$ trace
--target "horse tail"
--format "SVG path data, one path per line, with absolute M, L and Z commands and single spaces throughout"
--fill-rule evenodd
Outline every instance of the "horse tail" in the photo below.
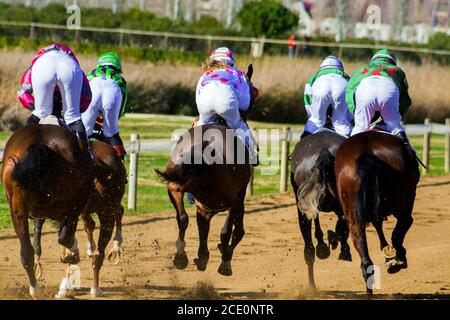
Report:
M 56 167 L 57 169 L 58 154 L 47 146 L 41 143 L 35 143 L 29 147 L 26 156 L 19 161 L 15 165 L 12 173 L 12 177 L 17 183 L 20 188 L 25 191 L 36 193 L 42 198 L 46 197 L 51 189 L 53 183 L 57 176 Z
M 190 159 L 190 163 L 185 163 L 185 161 L 181 161 L 181 163 L 174 164 L 173 166 L 169 167 L 163 172 L 158 169 L 155 169 L 157 176 L 166 182 L 170 182 L 182 185 L 186 184 L 189 180 L 195 177 L 199 177 L 207 175 L 210 165 L 207 164 L 203 158 L 203 148 L 199 149 L 192 146 L 189 152 L 181 157 L 185 160 Z M 194 159 L 202 159 L 201 163 L 197 164 L 194 161 Z
M 382 166 L 378 159 L 373 155 L 368 153 L 363 153 L 357 160 L 357 175 L 360 180 L 360 189 L 359 189 L 356 207 L 358 216 L 363 223 L 369 223 L 375 219 L 376 220 L 380 219 L 378 209 L 381 203 L 380 194 L 380 185 L 379 176 Z
M 322 149 L 317 160 L 316 165 L 313 169 L 309 179 L 302 184 L 297 191 L 298 205 L 299 210 L 305 214 L 310 219 L 314 219 L 317 215 L 319 211 L 319 206 L 321 201 L 326 194 L 327 191 L 334 195 L 335 195 L 334 186 L 335 182 L 334 167 L 334 157 L 328 149 Z

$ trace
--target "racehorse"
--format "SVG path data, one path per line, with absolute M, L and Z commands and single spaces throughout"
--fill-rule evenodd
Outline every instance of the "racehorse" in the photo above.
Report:
M 124 209 L 121 203 L 125 191 L 126 177 L 126 171 L 123 162 L 110 145 L 104 142 L 97 140 L 90 143 L 92 153 L 94 157 L 94 179 L 95 187 L 94 191 L 90 194 L 88 202 L 81 215 L 84 223 L 84 228 L 88 236 L 88 246 L 87 255 L 92 258 L 92 266 L 94 274 L 91 290 L 91 296 L 96 297 L 101 296 L 102 292 L 99 286 L 99 273 L 102 266 L 105 255 L 105 250 L 112 236 L 114 225 L 116 226 L 116 230 L 113 247 L 108 255 L 108 259 L 115 265 L 119 263 L 120 259 L 122 239 L 122 220 Z M 37 277 L 41 275 L 41 266 L 40 261 L 41 251 L 41 236 L 44 219 L 34 219 L 34 231 L 35 266 Z M 95 229 L 95 222 L 90 215 L 95 212 L 99 216 L 100 229 L 97 247 L 93 237 L 93 233 Z M 100 133 L 97 137 L 101 140 L 101 129 Z
M 326 212 L 335 212 L 338 218 L 335 231 L 328 230 L 328 238 L 331 248 L 336 249 L 338 240 L 341 245 L 340 260 L 351 261 L 350 247 L 347 242 L 349 231 L 343 216 L 343 212 L 336 194 L 336 184 L 334 172 L 334 159 L 336 151 L 345 138 L 333 131 L 326 129 L 302 138 L 295 147 L 291 159 L 291 182 L 296 200 L 300 230 L 305 243 L 304 252 L 304 257 L 308 267 L 309 286 L 312 290 L 316 288 L 313 268 L 316 254 L 319 259 L 327 259 L 331 253 L 329 247 L 324 241 L 319 219 L 319 211 Z M 318 242 L 315 249 L 312 240 L 312 220 L 314 220 L 315 228 L 315 236 Z
M 361 267 L 368 294 L 373 294 L 373 289 L 375 269 L 369 256 L 366 235 L 366 225 L 372 223 L 376 230 L 380 241 L 380 247 L 385 258 L 388 273 L 395 273 L 407 267 L 406 249 L 402 246 L 406 234 L 413 222 L 412 213 L 416 192 L 416 187 L 420 177 L 417 160 L 411 148 L 403 143 L 399 138 L 389 134 L 372 130 L 355 135 L 344 141 L 336 152 L 335 171 L 337 182 L 337 194 L 347 220 L 354 245 L 361 259 Z M 383 222 L 391 213 L 398 220 L 392 234 L 392 248 L 385 238 L 382 227 Z
M 181 137 L 173 151 L 165 172 L 155 170 L 158 176 L 167 182 L 168 195 L 176 211 L 179 230 L 179 235 L 176 243 L 177 251 L 173 263 L 179 269 L 187 268 L 188 260 L 185 250 L 185 232 L 188 226 L 189 219 L 184 206 L 184 194 L 189 191 L 195 199 L 200 243 L 198 251 L 198 258 L 194 260 L 198 270 L 202 271 L 206 269 L 209 258 L 209 252 L 207 243 L 211 218 L 219 212 L 228 210 L 228 214 L 220 236 L 221 241 L 218 246 L 222 254 L 222 261 L 218 270 L 220 274 L 228 276 L 232 275 L 231 261 L 234 250 L 245 234 L 243 222 L 244 212 L 244 201 L 246 190 L 251 174 L 251 169 L 247 150 L 231 129 L 219 124 L 207 124 L 202 126 L 191 128 Z M 245 150 L 240 154 L 239 150 Z
M 30 293 L 33 298 L 41 297 L 34 271 L 34 251 L 29 237 L 28 218 L 41 219 L 48 218 L 57 221 L 59 225 L 58 240 L 59 244 L 66 248 L 61 258 L 64 263 L 75 264 L 79 262 L 78 248 L 75 234 L 78 218 L 86 205 L 93 186 L 92 168 L 88 154 L 82 152 L 75 136 L 65 128 L 53 125 L 39 125 L 33 124 L 17 130 L 9 139 L 4 150 L 1 173 L 2 177 L 2 183 L 5 189 L 14 228 L 21 245 L 21 259 L 28 276 L 30 285 Z

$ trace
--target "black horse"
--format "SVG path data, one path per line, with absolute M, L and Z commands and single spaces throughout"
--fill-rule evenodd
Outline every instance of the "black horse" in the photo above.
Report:
M 336 151 L 345 138 L 331 130 L 324 129 L 320 132 L 303 137 L 297 144 L 293 152 L 291 162 L 291 182 L 296 199 L 300 229 L 305 243 L 304 255 L 308 268 L 309 284 L 310 288 L 315 289 L 314 273 L 313 268 L 316 254 L 319 259 L 325 259 L 329 257 L 330 253 L 329 245 L 324 242 L 319 220 L 319 211 L 326 212 L 335 212 L 338 217 L 335 232 L 328 230 L 328 237 L 329 243 L 333 250 L 341 242 L 340 260 L 351 261 L 350 247 L 347 243 L 349 232 L 347 225 L 343 217 L 343 211 L 336 196 L 336 184 L 334 172 L 334 162 Z M 315 249 L 312 240 L 312 219 L 315 224 L 315 236 L 318 242 Z

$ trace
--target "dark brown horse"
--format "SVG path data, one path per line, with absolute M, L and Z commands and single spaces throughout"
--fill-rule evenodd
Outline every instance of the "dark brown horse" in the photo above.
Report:
M 304 240 L 304 257 L 308 267 L 309 286 L 312 290 L 316 288 L 313 268 L 316 254 L 319 259 L 327 259 L 330 254 L 329 246 L 324 241 L 319 219 L 319 211 L 336 213 L 338 220 L 335 228 L 336 232 L 328 231 L 328 238 L 331 248 L 336 249 L 338 240 L 341 245 L 340 260 L 351 261 L 350 247 L 347 243 L 349 231 L 343 216 L 343 212 L 336 194 L 336 183 L 334 173 L 334 163 L 336 151 L 345 138 L 330 130 L 324 131 L 309 135 L 301 139 L 297 144 L 292 154 L 291 163 L 291 182 L 296 200 L 300 230 Z M 318 242 L 315 249 L 312 239 L 312 220 L 314 220 L 315 230 L 315 236 Z
M 219 248 L 222 254 L 222 262 L 218 270 L 220 274 L 228 276 L 232 275 L 231 261 L 234 249 L 244 236 L 244 227 L 243 223 L 244 211 L 244 201 L 246 190 L 251 174 L 251 166 L 248 162 L 248 152 L 239 139 L 236 138 L 232 130 L 223 125 L 208 124 L 190 129 L 181 137 L 175 148 L 164 172 L 156 170 L 157 174 L 167 183 L 169 197 L 176 210 L 179 230 L 179 236 L 176 243 L 177 251 L 174 260 L 174 265 L 180 269 L 184 269 L 189 262 L 185 250 L 185 232 L 188 226 L 189 219 L 184 206 L 184 194 L 189 191 L 195 199 L 200 243 L 198 251 L 198 258 L 194 260 L 198 270 L 205 271 L 209 258 L 209 252 L 207 243 L 211 218 L 219 212 L 228 210 L 228 215 L 221 232 Z
M 350 231 L 354 246 L 361 258 L 361 267 L 368 294 L 372 294 L 375 277 L 375 268 L 369 256 L 366 235 L 366 225 L 372 223 L 376 230 L 380 241 L 380 248 L 385 258 L 388 273 L 395 273 L 407 267 L 406 249 L 402 246 L 406 234 L 413 222 L 412 213 L 416 192 L 416 187 L 420 177 L 417 160 L 411 149 L 395 136 L 381 132 L 369 131 L 351 137 L 341 144 L 336 154 L 335 171 L 337 182 L 338 197 L 342 206 Z M 398 220 L 392 234 L 392 248 L 388 243 L 384 235 L 382 227 L 383 222 L 391 213 Z
M 87 203 L 89 195 L 93 189 L 93 183 L 92 168 L 88 154 L 82 152 L 75 136 L 65 128 L 52 125 L 29 125 L 18 130 L 9 138 L 4 151 L 2 169 L 2 182 L 5 189 L 15 230 L 20 242 L 22 263 L 27 273 L 30 284 L 30 293 L 33 298 L 40 296 L 34 271 L 34 251 L 29 237 L 28 218 L 43 219 L 47 218 L 57 221 L 60 225 L 57 242 L 67 249 L 61 259 L 64 263 L 74 264 L 78 263 L 79 259 L 78 249 L 75 234 L 78 218 Z
M 113 230 L 115 225 L 116 230 L 112 248 L 108 255 L 110 262 L 117 265 L 120 260 L 122 237 L 122 220 L 124 209 L 121 203 L 125 191 L 126 177 L 126 172 L 122 161 L 115 151 L 109 144 L 99 141 L 91 142 L 91 150 L 95 159 L 94 164 L 94 174 L 95 190 L 90 194 L 88 202 L 81 215 L 88 238 L 88 244 L 87 255 L 92 258 L 92 266 L 94 274 L 91 290 L 91 296 L 96 297 L 103 295 L 99 285 L 99 273 L 102 266 L 105 255 L 105 250 L 112 236 Z M 40 259 L 41 253 L 41 236 L 44 219 L 35 219 L 34 245 L 37 275 L 40 275 L 41 271 Z M 100 224 L 100 228 L 97 246 L 92 235 L 95 229 L 95 222 L 92 218 L 92 213 L 97 213 Z

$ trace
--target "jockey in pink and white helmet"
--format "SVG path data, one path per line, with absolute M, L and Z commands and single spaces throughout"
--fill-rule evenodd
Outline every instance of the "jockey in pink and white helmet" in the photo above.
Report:
M 202 75 L 198 82 L 196 90 L 196 103 L 200 117 L 196 125 L 201 125 L 213 122 L 217 115 L 224 119 L 229 127 L 236 130 L 236 133 L 250 150 L 252 163 L 257 165 L 257 158 L 254 149 L 254 140 L 248 127 L 241 117 L 241 112 L 247 112 L 251 104 L 251 93 L 252 86 L 244 72 L 234 66 L 235 60 L 233 52 L 224 46 L 213 51 L 207 60 L 202 63 Z

